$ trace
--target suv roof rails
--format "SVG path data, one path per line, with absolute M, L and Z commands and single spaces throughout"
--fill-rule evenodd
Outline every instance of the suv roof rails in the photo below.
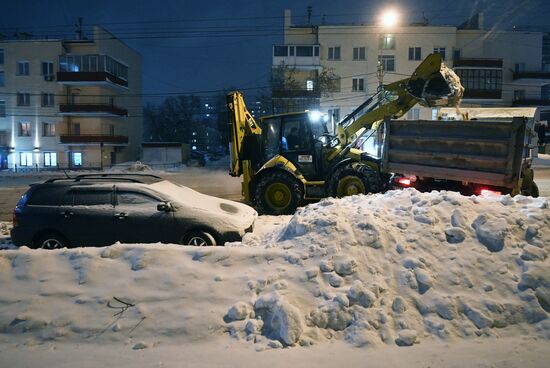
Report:
M 46 180 L 45 183 L 52 183 L 58 181 L 70 181 L 79 182 L 83 180 L 89 179 L 94 180 L 109 180 L 124 181 L 138 183 L 146 183 L 138 178 L 147 178 L 162 179 L 161 177 L 155 175 L 149 174 L 137 174 L 133 173 L 129 174 L 119 173 L 121 174 L 86 174 L 78 175 L 74 177 L 66 178 L 54 178 Z M 137 177 L 137 178 L 133 178 L 132 176 Z

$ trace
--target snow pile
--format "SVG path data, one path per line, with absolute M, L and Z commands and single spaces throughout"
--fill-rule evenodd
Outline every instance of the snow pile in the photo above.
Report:
M 16 341 L 31 345 L 54 341 L 91 342 L 104 344 L 123 343 L 130 349 L 153 349 L 161 343 L 209 343 L 223 339 L 258 350 L 297 346 L 319 345 L 332 340 L 344 341 L 357 347 L 389 344 L 396 347 L 480 336 L 516 337 L 529 336 L 550 340 L 550 261 L 547 254 L 550 241 L 550 214 L 547 197 L 535 199 L 519 196 L 463 197 L 455 193 L 419 193 L 412 189 L 376 195 L 329 199 L 303 208 L 280 224 L 276 217 L 269 217 L 271 230 L 246 235 L 242 243 L 233 243 L 226 247 L 198 248 L 169 245 L 116 245 L 109 247 L 47 251 L 25 249 L 0 251 L 0 341 Z
M 265 326 L 257 332 L 245 331 L 249 336 L 263 334 L 289 346 L 298 343 L 305 345 L 322 340 L 341 338 L 356 346 L 392 343 L 399 345 L 411 345 L 431 337 L 445 339 L 478 335 L 495 336 L 527 331 L 550 338 L 550 266 L 546 248 L 550 241 L 550 212 L 547 198 L 535 199 L 521 196 L 463 197 L 455 193 L 418 193 L 414 189 L 381 195 L 348 197 L 340 200 L 328 199 L 298 210 L 287 226 L 261 238 L 245 237 L 244 243 L 262 243 L 269 247 L 288 249 L 287 262 L 303 268 L 302 282 L 307 294 L 278 288 L 277 283 L 293 284 L 288 278 L 257 290 L 258 296 L 253 303 L 255 311 L 265 310 L 266 297 L 270 304 L 278 307 L 259 314 Z M 274 333 L 272 327 L 266 327 L 266 319 L 286 322 L 285 330 L 293 333 Z

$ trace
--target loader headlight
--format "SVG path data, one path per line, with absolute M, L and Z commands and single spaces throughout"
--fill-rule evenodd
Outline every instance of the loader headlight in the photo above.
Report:
M 328 115 L 322 113 L 319 111 L 315 110 L 313 111 L 309 111 L 308 114 L 310 121 L 316 123 L 321 121 L 326 122 L 328 121 Z

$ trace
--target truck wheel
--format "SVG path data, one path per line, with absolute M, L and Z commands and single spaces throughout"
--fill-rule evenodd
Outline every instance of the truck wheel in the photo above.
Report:
M 376 173 L 371 168 L 366 165 L 358 163 L 350 163 L 336 170 L 331 179 L 329 185 L 332 196 L 340 198 L 347 196 L 359 194 L 365 194 L 379 191 L 379 182 Z
M 256 206 L 260 213 L 271 215 L 284 215 L 293 214 L 302 203 L 303 191 L 298 181 L 281 172 L 274 172 L 263 177 L 259 181 L 256 187 L 254 198 Z

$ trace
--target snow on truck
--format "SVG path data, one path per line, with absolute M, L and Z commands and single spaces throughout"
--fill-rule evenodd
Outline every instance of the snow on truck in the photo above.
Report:
M 327 116 L 315 111 L 291 113 L 262 117 L 258 123 L 247 110 L 242 94 L 238 91 L 227 94 L 231 134 L 230 176 L 243 176 L 242 191 L 245 200 L 253 204 L 261 214 L 290 214 L 306 202 L 331 196 L 335 197 L 380 192 L 391 188 L 395 180 L 403 186 L 424 183 L 439 183 L 467 188 L 486 185 L 495 190 L 513 194 L 535 194 L 536 188 L 530 163 L 525 147 L 530 136 L 527 119 L 522 116 L 504 121 L 463 121 L 422 121 L 396 120 L 417 104 L 428 107 L 457 107 L 460 103 L 464 90 L 457 75 L 442 63 L 441 57 L 435 53 L 428 56 L 417 68 L 411 77 L 384 86 L 337 125 L 335 134 L 330 134 L 326 127 Z M 375 150 L 364 149 L 371 142 Z

